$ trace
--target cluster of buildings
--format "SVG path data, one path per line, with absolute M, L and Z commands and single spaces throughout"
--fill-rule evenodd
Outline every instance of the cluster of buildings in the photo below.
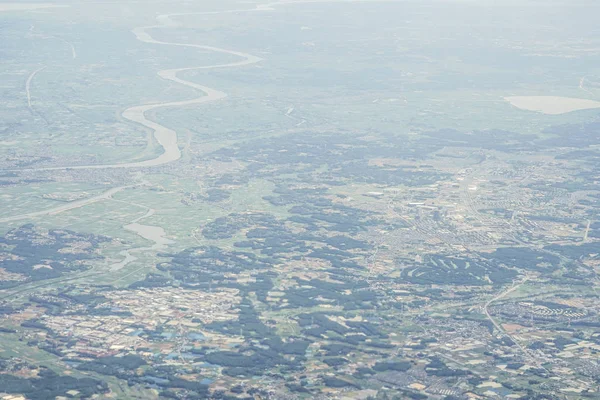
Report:
M 122 352 L 132 352 L 142 348 L 150 348 L 159 353 L 168 354 L 183 341 L 189 342 L 205 340 L 207 334 L 200 331 L 201 325 L 217 321 L 226 321 L 236 318 L 237 312 L 235 308 L 239 301 L 236 289 L 220 289 L 213 292 L 207 292 L 171 287 L 129 289 L 101 293 L 109 300 L 99 305 L 91 311 L 79 312 L 75 308 L 71 314 L 68 309 L 59 315 L 44 315 L 40 321 L 58 337 L 69 339 L 70 347 L 59 349 L 67 355 L 79 356 L 86 355 L 98 357 L 112 355 Z M 64 341 L 55 341 L 56 346 L 64 346 Z

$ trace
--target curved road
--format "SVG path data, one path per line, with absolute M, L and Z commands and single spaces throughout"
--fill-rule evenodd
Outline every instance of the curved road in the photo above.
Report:
M 492 303 L 501 299 L 517 289 L 524 284 L 530 280 L 530 276 L 526 276 L 521 282 L 515 284 L 509 288 L 488 301 L 483 307 L 483 311 L 487 318 L 491 321 L 495 328 L 510 339 L 514 343 L 515 343 L 520 350 L 527 359 L 531 359 L 531 355 L 523 345 L 508 332 L 493 318 L 489 312 L 488 308 Z
M 47 67 L 45 66 L 42 67 L 34 71 L 28 78 L 26 82 L 25 88 L 26 92 L 28 106 L 31 111 L 32 108 L 31 93 L 30 89 L 33 78 L 41 71 Z

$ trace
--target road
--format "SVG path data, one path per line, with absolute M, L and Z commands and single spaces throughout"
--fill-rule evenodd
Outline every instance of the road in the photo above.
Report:
M 583 241 L 586 242 L 588 241 L 588 237 L 591 225 L 592 220 L 588 220 L 587 223 L 584 234 Z
M 26 82 L 25 87 L 25 88 L 27 99 L 29 109 L 32 110 L 31 91 L 31 83 L 35 76 L 41 71 L 47 67 L 45 66 L 44 66 L 40 68 L 31 73 Z
M 72 59 L 76 59 L 77 57 L 77 53 L 73 43 L 61 38 L 55 38 L 63 42 L 69 46 L 70 47 Z
M 488 308 L 492 303 L 499 300 L 503 298 L 517 289 L 528 281 L 529 281 L 529 277 L 526 276 L 523 281 L 517 284 L 512 286 L 508 289 L 491 299 L 484 305 L 483 310 L 486 316 L 493 324 L 497 329 L 512 340 L 520 349 L 524 354 L 527 358 L 529 355 L 526 349 L 516 340 L 498 323 L 494 319 L 490 314 Z

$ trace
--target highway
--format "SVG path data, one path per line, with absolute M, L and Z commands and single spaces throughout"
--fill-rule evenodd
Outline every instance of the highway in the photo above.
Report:
M 483 309 L 484 313 L 488 319 L 492 322 L 496 329 L 497 329 L 512 340 L 516 344 L 526 357 L 529 357 L 529 354 L 526 349 L 503 328 L 490 314 L 488 309 L 490 305 L 494 302 L 499 300 L 503 298 L 517 289 L 528 281 L 529 281 L 529 277 L 527 275 L 522 281 L 512 286 L 491 299 L 484 305 Z

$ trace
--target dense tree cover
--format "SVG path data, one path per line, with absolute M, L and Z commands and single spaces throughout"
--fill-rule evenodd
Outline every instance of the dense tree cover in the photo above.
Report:
M 178 368 L 173 366 L 148 366 L 147 362 L 142 358 L 136 355 L 128 355 L 120 357 L 116 356 L 98 358 L 92 361 L 82 362 L 77 365 L 77 369 L 84 371 L 89 371 L 105 375 L 113 376 L 127 381 L 129 385 L 141 384 L 145 385 L 150 384 L 165 389 L 177 389 L 185 391 L 185 398 L 194 399 L 206 399 L 208 394 L 208 386 L 199 382 L 192 381 L 179 377 L 180 372 Z M 175 392 L 164 390 L 167 396 L 171 393 L 177 396 Z
M 272 286 L 272 278 L 277 275 L 266 272 L 272 269 L 277 263 L 302 256 L 326 260 L 330 262 L 337 279 L 343 282 L 340 286 L 324 281 L 315 280 L 299 283 L 307 287 L 290 288 L 286 291 L 287 307 L 301 307 L 318 305 L 323 298 L 343 304 L 346 309 L 371 309 L 378 298 L 375 292 L 362 288 L 367 284 L 346 271 L 354 269 L 358 270 L 363 268 L 353 260 L 358 254 L 371 249 L 371 244 L 346 236 L 336 235 L 332 237 L 320 236 L 310 233 L 295 233 L 288 231 L 284 224 L 268 214 L 256 214 L 250 217 L 232 214 L 225 219 L 233 224 L 224 228 L 230 234 L 238 228 L 233 222 L 238 221 L 267 224 L 250 229 L 246 234 L 249 240 L 243 243 L 236 243 L 236 247 L 250 247 L 261 252 L 264 256 L 242 251 L 225 251 L 212 245 L 187 249 L 179 253 L 170 255 L 171 260 L 158 266 L 160 270 L 168 272 L 185 287 L 205 289 L 212 286 L 237 288 L 243 293 L 255 292 L 260 301 L 266 301 L 267 292 Z M 236 282 L 235 278 L 224 275 L 244 271 L 255 271 L 255 282 L 242 285 Z M 134 285 L 148 285 L 159 279 L 158 284 L 162 284 L 166 278 L 154 278 L 149 282 L 139 282 Z M 345 294 L 344 290 L 350 290 L 350 294 Z
M 77 367 L 77 369 L 88 371 L 93 371 L 105 375 L 113 375 L 125 379 L 129 378 L 133 374 L 135 374 L 135 369 L 147 364 L 145 360 L 136 355 L 127 355 L 122 357 L 105 357 L 94 359 L 96 360 L 80 363 Z
M 184 389 L 195 392 L 199 399 L 205 398 L 206 394 L 208 394 L 208 386 L 201 383 L 188 380 L 173 376 L 170 376 L 167 382 L 161 385 L 162 387 L 171 388 L 177 388 Z
M 325 355 L 328 356 L 336 356 L 347 355 L 353 351 L 355 347 L 348 346 L 343 344 L 331 343 L 333 344 L 328 344 L 321 346 L 321 349 L 326 351 Z
M 382 215 L 349 206 L 342 195 L 332 194 L 331 186 L 348 182 L 403 185 L 419 185 L 435 182 L 445 177 L 429 165 L 419 169 L 368 164 L 369 154 L 373 151 L 396 158 L 417 158 L 421 155 L 406 151 L 397 143 L 369 143 L 356 138 L 314 138 L 298 135 L 239 144 L 213 153 L 209 158 L 226 160 L 230 157 L 250 161 L 247 167 L 235 175 L 223 176 L 213 182 L 215 186 L 243 184 L 254 178 L 269 180 L 276 188 L 263 199 L 280 208 L 277 215 L 265 213 L 233 213 L 219 218 L 203 227 L 202 234 L 208 240 L 239 238 L 232 251 L 210 246 L 195 247 L 173 254 L 162 254 L 171 260 L 158 266 L 165 275 L 150 275 L 130 288 L 175 285 L 202 289 L 223 287 L 236 288 L 242 297 L 237 320 L 207 324 L 204 328 L 228 335 L 243 336 L 244 344 L 227 351 L 211 351 L 208 347 L 192 351 L 198 362 L 202 361 L 223 367 L 224 374 L 232 376 L 272 375 L 275 379 L 285 376 L 285 370 L 301 368 L 308 347 L 312 340 L 327 339 L 316 357 L 333 368 L 345 365 L 358 353 L 370 352 L 382 356 L 392 347 L 380 325 L 367 318 L 363 321 L 336 321 L 334 316 L 348 316 L 348 310 L 371 310 L 389 305 L 359 276 L 364 273 L 364 260 L 373 250 L 373 246 L 358 235 L 373 226 L 383 226 Z M 399 283 L 459 285 L 499 285 L 511 282 L 519 269 L 542 271 L 554 270 L 561 263 L 559 258 L 545 252 L 513 247 L 471 257 L 428 256 L 423 264 L 403 269 Z M 322 271 L 329 274 L 329 279 L 291 278 L 297 283 L 286 287 L 282 302 L 267 301 L 267 295 L 278 282 L 279 263 L 318 258 Z M 284 338 L 277 336 L 273 321 L 264 321 L 259 310 L 280 311 L 286 308 L 318 307 L 325 304 L 342 306 L 343 313 L 292 312 L 301 329 L 300 337 Z M 454 131 L 450 133 L 430 132 L 425 135 L 423 153 L 439 148 L 439 144 L 451 145 L 471 140 L 473 136 Z M 412 367 L 411 362 L 390 360 L 377 362 L 372 368 L 361 368 L 355 376 L 361 379 L 384 372 L 406 371 Z M 497 149 L 521 148 L 524 142 L 509 132 L 494 131 L 487 133 L 486 147 Z M 464 371 L 449 368 L 440 360 L 434 359 L 426 368 L 430 375 L 455 377 L 468 374 Z M 357 384 L 343 377 L 323 377 L 324 385 L 334 387 L 351 387 Z M 441 301 L 450 298 L 443 289 L 427 289 L 420 294 Z M 161 387 L 165 390 L 171 383 L 185 387 L 188 383 L 176 381 L 174 372 L 165 373 Z M 249 272 L 256 282 L 240 283 L 232 275 Z M 305 385 L 289 381 L 286 386 L 296 392 L 306 392 Z M 452 299 L 474 295 L 465 291 L 453 294 Z M 429 342 L 425 337 L 417 346 L 425 348 Z
M 376 374 L 377 372 L 370 368 L 364 367 L 358 367 L 356 370 L 355 374 L 352 375 L 359 379 L 364 379 Z
M 144 280 L 138 281 L 133 283 L 128 287 L 131 289 L 146 288 L 165 287 L 171 285 L 171 279 L 163 275 L 156 274 L 147 274 Z
M 353 387 L 358 387 L 356 384 L 347 380 L 331 376 L 326 376 L 328 377 L 323 377 L 323 382 L 325 386 L 336 388 Z
M 114 309 L 108 305 L 110 300 L 98 293 L 90 294 L 86 294 L 72 293 L 67 290 L 56 295 L 45 294 L 42 296 L 32 295 L 29 300 L 46 308 L 46 313 L 50 315 L 60 315 L 68 311 L 72 314 L 77 315 L 105 315 L 132 316 L 131 312 Z
M 304 172 L 308 171 L 312 172 L 324 165 L 330 166 L 330 170 L 321 177 L 320 181 L 334 184 L 341 180 L 354 178 L 352 169 L 345 171 L 343 166 L 350 165 L 360 171 L 360 165 L 367 167 L 366 161 L 375 157 L 406 158 L 413 159 L 423 157 L 443 147 L 438 142 L 422 140 L 411 141 L 408 147 L 405 138 L 389 138 L 379 141 L 367 141 L 353 135 L 323 134 L 316 136 L 308 132 L 277 137 L 269 139 L 253 140 L 237 144 L 227 148 L 220 149 L 207 156 L 213 159 L 229 161 L 233 158 L 251 163 L 247 170 L 257 176 L 268 176 L 290 170 L 290 166 L 295 166 Z M 419 171 L 408 172 L 396 171 L 397 175 L 402 176 L 407 184 L 416 179 L 421 179 L 435 174 Z M 372 172 L 361 175 L 364 180 L 378 178 L 377 183 L 397 182 L 396 180 L 388 181 L 382 180 L 389 177 L 372 177 Z M 395 170 L 393 167 L 385 170 Z
M 34 281 L 55 278 L 59 277 L 66 273 L 84 270 L 88 268 L 86 261 L 101 258 L 94 252 L 101 244 L 110 240 L 106 237 L 79 233 L 68 230 L 50 230 L 45 234 L 35 228 L 34 224 L 28 224 L 11 230 L 0 238 L 0 256 L 3 260 L 2 267 L 7 271 L 24 275 L 28 281 Z M 88 246 L 83 251 L 80 245 L 77 252 L 64 251 L 72 246 L 82 242 L 87 242 Z M 5 288 L 23 283 L 18 281 L 4 281 L 0 283 L 0 288 Z
M 516 370 L 524 366 L 526 364 L 519 362 L 512 362 L 507 364 L 507 368 L 512 370 Z
M 290 337 L 284 342 L 280 337 L 272 335 L 264 339 L 260 344 L 267 346 L 271 349 L 284 354 L 291 355 L 304 356 L 308 347 L 312 342 L 308 340 L 296 337 Z
M 546 346 L 543 342 L 539 341 L 534 341 L 536 342 L 533 342 L 527 346 L 529 349 L 536 350 L 542 349 L 546 347 Z
M 231 351 L 218 351 L 206 354 L 204 358 L 205 361 L 215 365 L 219 365 L 225 367 L 231 367 L 225 369 L 224 373 L 236 376 L 241 375 L 248 376 L 261 375 L 265 373 L 267 369 L 272 368 L 278 365 L 284 365 L 290 363 L 280 355 L 282 354 L 275 351 L 258 348 L 253 348 L 253 354 L 249 355 Z
M 550 136 L 540 142 L 541 145 L 549 147 L 560 147 L 585 148 L 600 142 L 600 122 L 594 121 L 592 122 L 588 122 L 573 124 L 556 125 L 549 127 L 544 130 L 544 133 Z
M 50 331 L 50 330 L 46 325 L 42 323 L 37 319 L 31 319 L 25 321 L 21 323 L 21 326 L 25 328 L 30 328 L 43 330 Z
M 409 392 L 405 392 L 405 394 L 407 397 L 408 398 L 416 400 L 423 400 L 428 398 L 428 396 L 424 394 L 420 393 Z
M 383 215 L 352 207 L 330 188 L 350 182 L 399 186 L 419 186 L 444 180 L 449 176 L 426 165 L 417 168 L 387 164 L 386 158 L 416 160 L 445 147 L 481 148 L 515 152 L 565 142 L 574 126 L 548 131 L 556 137 L 534 143 L 535 136 L 497 130 L 469 133 L 452 130 L 423 132 L 424 125 L 411 121 L 411 126 L 420 126 L 418 135 L 365 139 L 353 134 L 315 134 L 310 132 L 242 142 L 208 155 L 191 155 L 193 163 L 203 160 L 239 160 L 241 171 L 216 178 L 204 197 L 209 202 L 224 201 L 231 193 L 222 186 L 247 184 L 254 177 L 275 184 L 275 189 L 263 199 L 278 208 L 279 217 L 264 213 L 247 214 L 233 213 L 207 224 L 201 233 L 208 240 L 230 239 L 245 234 L 232 251 L 207 246 L 192 248 L 168 256 L 171 260 L 158 266 L 166 275 L 153 274 L 131 285 L 130 289 L 172 285 L 203 289 L 225 287 L 238 289 L 242 298 L 238 318 L 232 321 L 211 323 L 202 328 L 228 335 L 242 336 L 245 343 L 228 351 L 211 351 L 208 347 L 191 351 L 196 359 L 224 367 L 226 375 L 243 376 L 272 374 L 273 379 L 280 379 L 285 370 L 300 367 L 311 341 L 326 342 L 316 357 L 333 367 L 346 364 L 357 353 L 389 354 L 385 329 L 368 311 L 360 314 L 366 321 L 335 321 L 335 316 L 352 317 L 348 310 L 374 310 L 382 305 L 381 285 L 373 285 L 374 291 L 360 276 L 364 271 L 365 257 L 373 252 L 373 244 L 360 239 L 359 234 L 375 226 L 381 229 Z M 404 269 L 399 283 L 458 285 L 500 285 L 510 282 L 518 273 L 509 267 L 547 272 L 555 270 L 560 260 L 546 253 L 522 248 L 507 248 L 479 257 L 429 257 L 423 264 Z M 207 398 L 205 386 L 178 377 L 176 369 L 150 368 L 143 360 L 127 356 L 103 358 L 80 364 L 80 369 L 127 378 L 129 383 L 154 382 L 163 389 L 162 396 L 172 398 Z M 336 306 L 344 312 L 330 313 L 290 310 L 289 317 L 298 321 L 303 337 L 279 338 L 272 322 L 263 320 L 261 314 L 283 314 L 284 309 L 310 308 L 324 310 L 323 305 Z M 278 266 L 283 261 L 300 261 L 309 258 L 327 261 L 327 267 L 317 271 L 329 274 L 329 280 L 278 276 Z M 68 303 L 42 298 L 33 300 L 55 313 L 65 304 L 86 304 L 89 315 L 115 314 L 110 308 L 96 306 L 103 298 L 79 298 L 68 296 Z M 358 368 L 356 376 L 362 378 L 388 371 L 406 371 L 412 367 L 410 361 L 378 361 L 372 368 Z M 574 145 L 582 147 L 598 142 L 598 135 L 590 134 L 598 126 L 580 125 Z M 466 372 L 451 369 L 438 358 L 426 365 L 430 375 L 459 376 Z M 341 377 L 322 376 L 323 384 L 332 387 L 361 386 Z M 445 290 L 431 289 L 412 295 L 443 301 L 450 298 Z M 281 305 L 271 306 L 266 296 L 275 285 L 285 292 Z M 235 276 L 249 272 L 256 281 L 238 284 Z M 588 249 L 583 246 L 561 247 L 560 252 L 596 250 L 597 246 Z M 297 392 L 307 392 L 306 385 L 287 382 L 287 388 Z M 146 332 L 151 339 L 160 339 L 163 328 L 159 327 L 154 331 Z M 405 391 L 402 398 L 426 398 L 421 394 Z M 393 319 L 399 313 L 393 309 L 379 313 Z M 584 154 L 588 161 L 599 164 L 597 154 Z M 134 376 L 131 371 L 143 367 L 146 372 L 142 377 Z M 415 347 L 425 347 L 432 338 L 422 338 Z M 456 292 L 453 301 L 474 294 Z M 478 321 L 493 333 L 491 321 Z M 212 398 L 233 398 L 217 391 Z M 29 320 L 23 326 L 39 327 L 38 322 Z M 231 392 L 242 395 L 245 391 L 238 385 Z M 598 228 L 594 225 L 589 237 L 596 237 Z M 506 213 L 507 209 L 489 209 L 495 213 Z M 476 160 L 483 161 L 486 155 L 472 155 Z M 65 264 L 74 269 L 77 265 L 66 259 Z M 424 300 L 415 300 L 411 305 L 419 306 Z M 181 393 L 176 389 L 186 389 L 195 393 Z M 580 182 L 571 182 L 568 187 L 578 187 Z M 582 173 L 597 174 L 596 168 Z M 49 274 L 43 268 L 35 274 Z M 376 157 L 385 161 L 371 162 Z M 433 219 L 442 218 L 438 212 Z
M 305 205 L 292 207 L 291 212 L 307 212 L 299 219 L 295 216 L 286 220 L 276 219 L 273 215 L 263 213 L 245 214 L 234 213 L 217 219 L 206 226 L 203 231 L 204 236 L 211 239 L 229 238 L 244 229 L 248 229 L 245 240 L 234 243 L 234 247 L 251 249 L 260 253 L 265 256 L 280 260 L 293 258 L 302 255 L 331 261 L 338 268 L 362 268 L 351 260 L 366 251 L 372 249 L 372 244 L 344 235 L 329 235 L 328 232 L 335 231 L 334 227 L 355 225 L 356 229 L 349 229 L 350 232 L 364 230 L 366 226 L 377 222 L 364 220 L 370 213 L 343 206 L 331 204 L 330 200 L 325 199 L 319 202 L 317 198 L 314 202 L 330 207 L 323 210 L 312 206 L 308 210 Z M 320 228 L 324 228 L 325 232 L 319 232 Z M 323 211 L 327 215 L 320 215 Z
M 345 310 L 364 309 L 371 309 L 378 297 L 376 293 L 366 288 L 367 282 L 360 280 L 354 281 L 350 279 L 339 278 L 344 279 L 343 283 L 336 283 L 315 279 L 310 280 L 296 279 L 298 286 L 290 288 L 286 291 L 285 297 L 288 301 L 288 306 L 295 307 L 311 307 L 322 303 L 324 299 L 343 306 Z M 345 292 L 349 290 L 349 295 Z
M 336 316 L 336 313 L 330 313 L 316 312 L 299 314 L 297 318 L 303 333 L 309 336 L 320 338 L 331 337 L 329 338 L 340 342 L 352 345 L 364 344 L 373 347 L 386 348 L 394 346 L 377 340 L 389 337 L 373 324 L 369 322 L 346 321 L 344 325 L 337 322 L 327 316 Z M 350 350 L 346 346 L 340 347 L 330 344 L 323 348 L 328 351 L 343 353 Z M 366 342 L 367 338 L 371 341 Z
M 286 383 L 286 387 L 292 392 L 301 393 L 310 393 L 310 391 L 301 385 L 294 383 Z
M 442 129 L 423 133 L 431 139 L 423 139 L 426 141 L 436 143 L 440 145 L 456 147 L 471 147 L 510 152 L 517 151 L 530 151 L 535 148 L 532 144 L 533 140 L 537 139 L 537 136 L 532 134 L 529 135 L 497 129 L 490 129 L 484 131 L 463 132 L 453 129 Z
M 229 252 L 213 246 L 204 246 L 200 247 L 187 249 L 179 253 L 173 254 L 170 261 L 157 265 L 158 269 L 169 274 L 185 288 L 206 290 L 215 287 L 225 287 L 238 289 L 243 293 L 255 292 L 260 299 L 264 300 L 268 291 L 272 286 L 271 278 L 275 275 L 267 271 L 277 264 L 275 260 L 250 253 L 237 251 Z M 239 273 L 243 271 L 254 271 L 256 281 L 245 284 L 238 283 L 236 278 L 227 275 L 233 273 Z
M 209 202 L 221 202 L 230 198 L 231 194 L 229 191 L 218 188 L 211 188 L 206 191 L 206 195 L 204 199 Z
M 251 178 L 251 173 L 232 173 L 230 174 L 224 174 L 214 180 L 214 184 L 217 186 L 243 185 L 248 184 Z M 227 161 L 231 161 L 232 159 L 222 158 Z M 221 159 L 218 155 L 215 159 Z
M 305 359 L 304 355 L 311 341 L 296 337 L 291 337 L 284 340 L 276 334 L 275 330 L 265 325 L 249 300 L 245 298 L 240 305 L 240 312 L 237 320 L 232 321 L 216 322 L 206 325 L 206 328 L 225 334 L 243 335 L 248 340 L 258 340 L 258 345 L 251 344 L 242 346 L 237 352 L 231 351 L 221 351 L 209 353 L 203 352 L 205 362 L 226 367 L 223 373 L 234 376 L 247 376 L 262 375 L 268 372 L 269 368 L 280 366 L 291 368 L 301 368 L 302 363 Z M 295 356 L 294 362 L 283 357 L 285 355 Z
M 553 342 L 556 347 L 557 348 L 562 351 L 563 350 L 569 345 L 574 343 L 573 340 L 568 339 L 562 336 L 557 336 L 557 337 L 553 339 Z
M 251 248 L 260 252 L 261 254 L 278 258 L 289 258 L 295 254 L 304 254 L 311 250 L 312 246 L 308 241 L 318 242 L 322 240 L 318 237 L 310 234 L 304 234 L 294 233 L 282 225 L 279 228 L 266 228 L 262 226 L 249 230 L 246 234 L 247 240 L 236 242 L 234 246 L 240 248 Z
M 583 160 L 593 162 L 600 161 L 600 152 L 594 149 L 595 150 L 589 149 L 584 150 L 575 150 L 560 154 L 556 155 L 555 158 L 561 160 Z
M 448 179 L 450 175 L 439 172 L 435 170 L 418 170 L 411 167 L 406 167 L 384 166 L 386 167 L 373 166 L 363 160 L 345 164 L 335 172 L 351 180 L 373 184 L 385 184 L 395 186 L 399 185 L 412 186 L 416 187 L 433 184 L 444 179 Z
M 0 390 L 5 393 L 24 394 L 28 399 L 37 400 L 43 400 L 52 399 L 58 396 L 69 396 L 66 392 L 76 389 L 81 397 L 90 397 L 95 394 L 105 393 L 108 392 L 108 385 L 104 382 L 89 378 L 78 379 L 68 376 L 61 376 L 50 370 L 46 369 L 41 369 L 37 378 L 24 378 L 6 374 L 0 374 Z
M 59 298 L 65 299 L 75 304 L 90 305 L 98 305 L 96 304 L 107 302 L 109 299 L 97 292 L 93 293 L 74 293 L 67 291 L 65 291 L 58 294 Z
M 282 229 L 283 224 L 272 215 L 265 213 L 232 213 L 227 216 L 218 218 L 206 225 L 202 231 L 203 236 L 209 239 L 221 239 L 230 238 L 243 229 L 258 226 L 266 228 L 270 230 L 276 229 L 278 230 Z
M 216 321 L 206 325 L 207 328 L 225 334 L 233 334 L 237 335 L 241 333 L 244 337 L 251 338 L 267 338 L 273 335 L 273 330 L 265 325 L 259 317 L 259 313 L 257 313 L 249 299 L 245 298 L 240 303 L 240 309 L 237 320 L 229 321 Z
M 560 267 L 560 258 L 552 254 L 534 249 L 523 247 L 507 247 L 498 249 L 486 256 L 490 261 L 493 260 L 499 263 L 504 264 L 522 269 L 531 270 L 542 272 L 547 272 L 551 273 Z
M 298 315 L 298 324 L 303 328 L 303 332 L 311 336 L 322 337 L 329 331 L 335 332 L 339 335 L 344 335 L 352 330 L 327 317 L 327 315 L 323 313 L 311 313 L 309 314 L 302 314 Z
M 373 370 L 378 372 L 393 371 L 399 371 L 403 372 L 407 371 L 412 367 L 412 363 L 409 361 L 386 361 L 382 362 L 378 362 L 373 366 Z
M 470 375 L 469 371 L 465 370 L 461 370 L 453 369 L 449 368 L 441 359 L 437 357 L 433 357 L 430 361 L 425 368 L 426 372 L 430 375 L 442 377 L 446 377 L 463 376 Z
M 600 242 L 586 242 L 586 243 L 570 245 L 549 245 L 544 248 L 551 251 L 556 252 L 570 259 L 578 259 L 584 257 L 596 256 L 600 251 Z
M 348 359 L 341 357 L 329 357 L 331 358 L 326 358 L 321 361 L 331 367 L 335 367 L 347 364 L 349 361 Z
M 273 264 L 274 261 L 259 257 L 252 253 L 236 251 L 230 252 L 226 251 L 214 246 L 199 246 L 201 247 L 190 248 L 176 254 L 173 254 L 170 263 L 162 265 L 163 269 L 169 270 L 174 276 L 180 271 L 193 271 L 219 274 L 232 272 L 237 273 L 249 270 L 256 270 L 269 269 Z
M 275 205 L 282 206 L 287 205 L 292 206 L 288 211 L 294 215 L 287 220 L 290 222 L 302 225 L 311 232 L 322 228 L 330 232 L 342 232 L 353 233 L 364 231 L 366 227 L 381 224 L 380 220 L 376 219 L 376 214 L 360 209 L 337 203 L 326 197 L 327 193 L 326 189 L 306 189 L 289 187 L 289 183 L 281 183 L 273 191 L 276 196 L 265 196 L 264 199 Z
M 360 321 L 347 321 L 346 325 L 353 329 L 353 331 L 365 334 L 368 337 L 373 339 L 378 338 L 384 339 L 388 338 L 388 335 L 384 333 L 374 324 L 370 322 Z
M 417 284 L 461 285 L 474 286 L 489 285 L 490 282 L 497 285 L 511 283 L 517 276 L 517 272 L 513 270 L 498 264 L 496 261 L 476 258 L 469 258 L 465 257 L 461 258 L 444 256 L 430 255 L 425 263 L 417 265 L 413 267 L 403 269 L 401 273 L 401 280 Z
M 5 315 L 11 314 L 15 312 L 16 312 L 15 308 L 12 306 L 8 304 L 0 304 L 0 316 Z
M 63 313 L 68 307 L 74 303 L 68 299 L 57 296 L 48 295 L 42 296 L 33 295 L 29 297 L 30 301 L 46 308 L 46 313 L 49 315 L 59 315 Z

